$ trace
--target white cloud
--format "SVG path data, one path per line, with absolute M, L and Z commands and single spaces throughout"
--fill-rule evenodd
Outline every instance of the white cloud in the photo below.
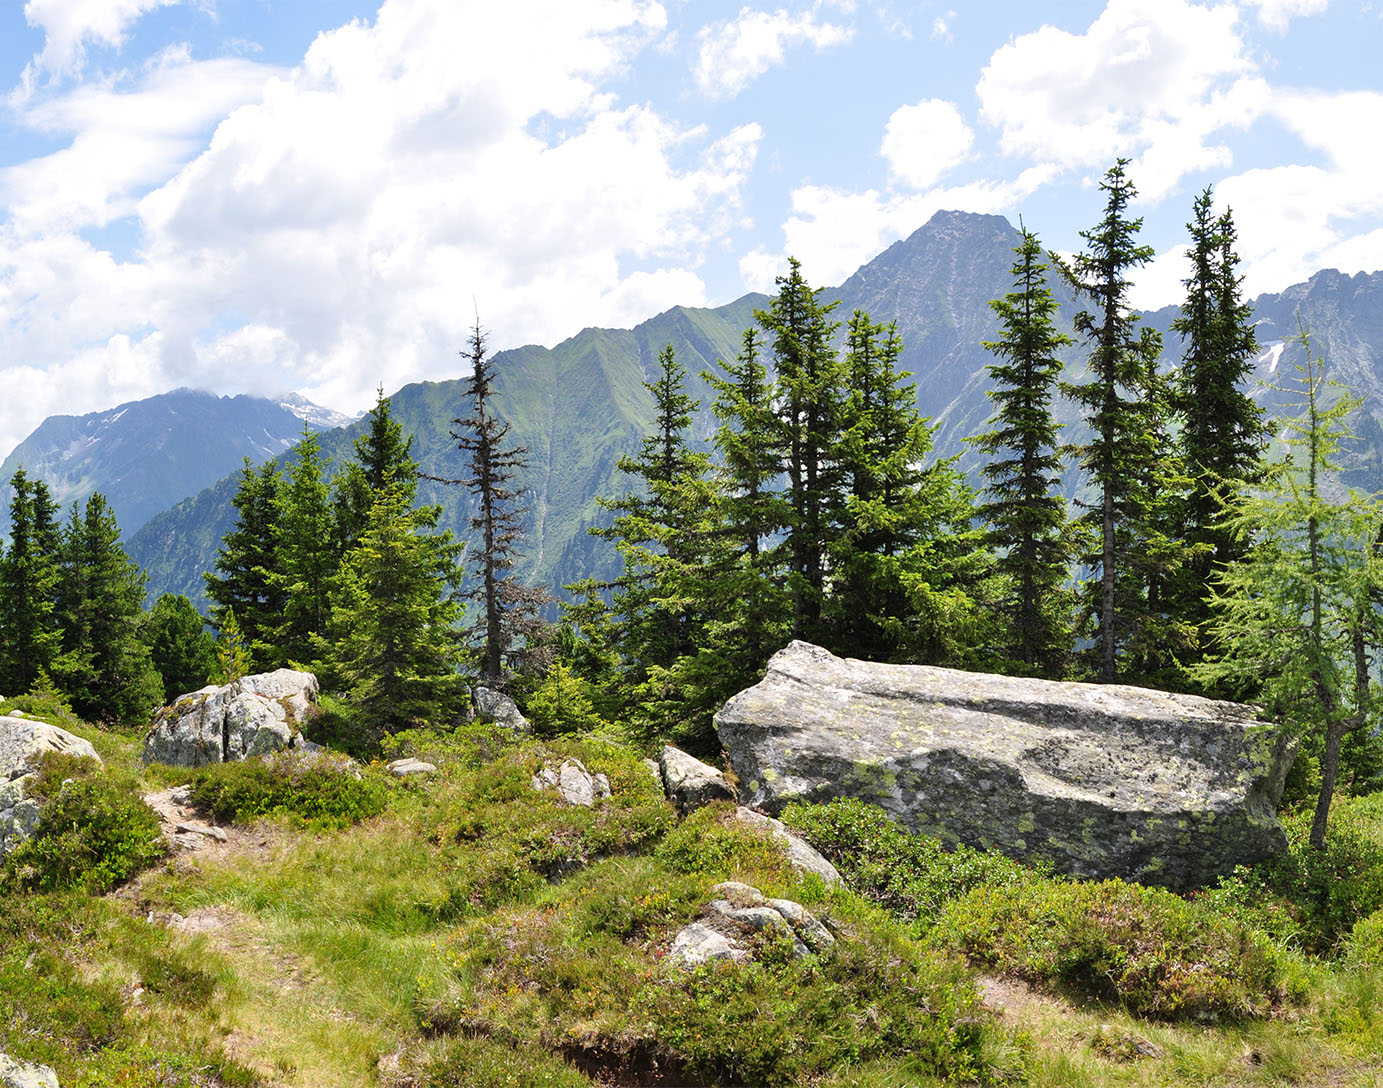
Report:
M 28 25 L 41 29 L 45 35 L 45 47 L 25 72 L 26 82 L 32 84 L 40 70 L 54 76 L 70 76 L 78 74 L 84 65 L 87 44 L 117 48 L 124 42 L 128 28 L 145 14 L 155 9 L 180 3 L 185 0 L 26 0 L 24 12 Z
M 1259 21 L 1267 28 L 1278 33 L 1285 33 L 1290 20 L 1295 17 L 1319 14 L 1327 9 L 1329 0 L 1243 0 L 1250 6 L 1257 9 Z
M 357 22 L 320 35 L 296 69 L 279 72 L 234 59 L 213 70 L 184 60 L 141 75 L 133 88 L 77 87 L 20 118 L 71 141 L 65 150 L 0 175 L 14 213 L 0 229 L 0 359 L 23 359 L 25 367 L 0 368 L 0 384 L 24 392 L 0 405 L 0 444 L 17 441 L 47 413 L 88 411 L 180 384 L 261 394 L 296 388 L 334 408 L 365 408 L 381 381 L 389 390 L 413 379 L 452 377 L 475 298 L 496 350 L 522 343 L 553 343 L 590 324 L 625 325 L 676 304 L 704 301 L 707 290 L 696 271 L 705 253 L 744 220 L 741 197 L 763 135 L 757 124 L 716 132 L 674 124 L 647 105 L 621 105 L 607 89 L 667 26 L 662 6 L 645 0 L 535 1 L 522 9 L 475 0 L 445 4 L 387 0 L 373 23 Z M 122 263 L 76 233 L 128 213 L 140 233 L 138 256 Z M 127 160 L 102 166 L 100 149 L 130 149 Z M 102 131 L 122 125 L 122 143 L 103 145 Z
M 930 34 L 931 40 L 939 40 L 949 43 L 954 41 L 954 35 L 950 28 L 950 22 L 956 18 L 956 11 L 947 11 L 944 16 L 938 16 L 934 18 Z
M 700 47 L 693 74 L 699 89 L 712 98 L 732 98 L 770 68 L 784 64 L 789 47 L 806 44 L 818 50 L 847 42 L 854 36 L 852 28 L 828 22 L 818 22 L 815 10 L 793 15 L 782 9 L 769 12 L 744 7 L 734 19 L 703 28 L 699 35 Z
M 1131 172 L 1145 200 L 1158 201 L 1189 171 L 1229 164 L 1229 151 L 1212 139 L 1224 127 L 1249 125 L 1265 107 L 1269 89 L 1258 77 L 1237 30 L 1238 12 L 1232 5 L 1208 7 L 1182 0 L 1111 0 L 1083 35 L 1048 26 L 1015 39 L 994 52 L 977 85 L 984 120 L 1000 129 L 1001 150 L 1036 161 L 1090 168 L 1107 166 L 1119 155 L 1140 158 Z
M 944 174 L 965 160 L 973 146 L 974 135 L 953 103 L 937 99 L 927 99 L 913 105 L 901 107 L 894 112 L 887 123 L 880 151 L 888 161 L 892 179 L 915 189 L 923 189 L 932 185 Z

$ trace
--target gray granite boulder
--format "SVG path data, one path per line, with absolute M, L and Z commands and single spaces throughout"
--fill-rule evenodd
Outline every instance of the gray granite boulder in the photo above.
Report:
M 58 752 L 102 762 L 90 743 L 60 728 L 26 717 L 0 716 L 0 858 L 33 835 L 38 823 L 40 805 L 26 795 L 26 783 L 37 767 L 37 757 L 46 752 Z
M 536 792 L 554 788 L 565 803 L 576 806 L 593 807 L 597 801 L 612 796 L 608 777 L 602 773 L 592 773 L 577 759 L 565 759 L 556 770 L 545 764 L 531 777 L 531 786 Z
M 287 668 L 249 676 L 225 685 L 213 685 L 182 696 L 163 709 L 153 723 L 145 743 L 144 761 L 191 767 L 233 761 L 305 745 L 299 727 L 317 698 L 318 684 L 314 674 Z
M 672 746 L 664 746 L 659 758 L 659 766 L 666 794 L 678 810 L 685 813 L 717 800 L 734 801 L 735 795 L 726 778 L 719 770 Z
M 59 1082 L 54 1070 L 48 1066 L 20 1061 L 0 1052 L 0 1088 L 59 1088 Z
M 483 686 L 476 686 L 472 692 L 472 699 L 477 719 L 484 722 L 491 722 L 511 730 L 517 735 L 529 735 L 532 731 L 531 725 L 518 709 L 516 704 L 507 695 Z
M 919 666 L 885 665 L 842 659 L 808 643 L 794 642 L 771 659 L 763 681 L 732 698 L 715 717 L 717 731 L 739 781 L 743 803 L 775 813 L 791 800 L 822 801 L 851 796 L 879 805 L 904 828 L 955 843 L 997 848 L 1019 859 L 1046 859 L 1064 873 L 1091 878 L 1119 877 L 1176 888 L 1193 888 L 1285 849 L 1286 839 L 1274 812 L 1295 750 L 1287 732 L 1257 719 L 1247 706 L 1127 686 L 1060 683 Z

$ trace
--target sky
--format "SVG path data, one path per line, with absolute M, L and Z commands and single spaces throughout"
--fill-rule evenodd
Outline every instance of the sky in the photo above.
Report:
M 1098 181 L 1116 157 L 1127 157 L 1154 262 L 1140 272 L 1136 301 L 1144 309 L 1179 301 L 1192 199 L 1207 185 L 1235 212 L 1247 294 L 1280 290 L 1327 266 L 1353 272 L 1383 269 L 1383 0 L 746 0 L 27 0 L 0 5 L 0 453 L 11 448 L 49 414 L 83 414 L 185 385 L 226 394 L 300 392 L 323 406 L 354 412 L 410 381 L 459 377 L 465 336 L 478 313 L 493 348 L 556 343 L 591 325 L 627 327 L 674 305 L 717 305 L 771 286 L 792 254 L 813 284 L 832 286 L 943 208 L 1019 216 L 1051 248 L 1072 253 L 1102 212 Z

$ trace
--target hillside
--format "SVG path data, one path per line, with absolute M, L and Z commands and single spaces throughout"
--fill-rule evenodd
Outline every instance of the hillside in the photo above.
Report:
M 35 701 L 8 701 L 0 709 L 48 718 L 92 741 L 107 764 L 102 773 L 59 759 L 44 770 L 46 789 L 63 791 L 66 824 L 21 866 L 0 868 L 0 1052 L 56 1069 L 62 1088 L 447 1088 L 770 1085 L 822 1088 L 937 1088 L 948 1083 L 1041 1088 L 1371 1086 L 1383 1075 L 1383 934 L 1378 915 L 1354 924 L 1383 891 L 1383 812 L 1376 797 L 1341 803 L 1331 858 L 1339 873 L 1305 869 L 1304 823 L 1292 820 L 1294 851 L 1278 870 L 1244 871 L 1218 890 L 1187 899 L 1134 884 L 1064 882 L 979 851 L 947 852 L 849 804 L 797 806 L 784 819 L 836 862 L 842 886 L 794 870 L 781 842 L 722 802 L 679 815 L 635 752 L 610 735 L 516 740 L 486 725 L 390 738 L 383 756 L 420 756 L 436 770 L 396 779 L 378 761 L 354 768 L 329 754 L 309 764 L 287 757 L 190 770 L 137 763 L 138 737 L 96 729 Z M 672 951 L 682 927 L 708 916 L 713 896 L 747 897 L 754 888 L 811 913 L 828 933 L 812 951 L 766 933 L 745 937 L 751 958 L 681 966 Z M 612 796 L 586 807 L 534 785 L 534 775 L 567 759 L 607 776 Z M 160 826 L 201 844 L 140 867 L 119 852 Z M 1295 872 L 1301 880 L 1289 898 L 1271 882 Z
M 50 416 L 0 463 L 0 480 L 7 482 L 21 465 L 32 479 L 44 479 L 61 508 L 83 503 L 96 490 L 106 496 L 125 535 L 132 535 L 157 513 L 236 470 L 247 456 L 255 463 L 280 454 L 301 439 L 304 424 L 316 431 L 342 425 L 347 418 L 297 397 L 273 400 L 245 395 L 225 397 L 202 391 L 181 389 L 83 416 Z M 8 503 L 0 511 L 0 534 L 9 532 Z
M 587 576 L 606 577 L 614 572 L 614 552 L 584 532 L 602 517 L 595 497 L 621 494 L 626 485 L 616 467 L 619 456 L 632 452 L 651 423 L 651 401 L 641 383 L 658 351 L 670 342 L 691 378 L 688 389 L 704 406 L 695 424 L 698 440 L 707 441 L 713 428 L 700 371 L 738 352 L 740 335 L 768 299 L 752 295 L 715 309 L 674 308 L 629 330 L 588 329 L 551 349 L 531 346 L 496 354 L 501 409 L 513 425 L 515 439 L 530 448 L 530 469 L 521 480 L 531 500 L 528 522 L 529 553 L 520 569 L 524 577 L 559 586 Z M 987 340 L 998 332 L 989 301 L 1009 290 L 1015 229 L 1000 216 L 941 211 L 909 238 L 896 243 L 823 297 L 838 302 L 836 317 L 844 320 L 858 307 L 880 321 L 896 321 L 904 342 L 903 367 L 912 373 L 920 410 L 935 421 L 937 456 L 960 455 L 960 467 L 974 473 L 979 459 L 963 439 L 980 431 L 990 413 Z M 1373 490 L 1383 485 L 1383 433 L 1373 420 L 1383 414 L 1383 273 L 1350 277 L 1326 270 L 1302 285 L 1254 300 L 1261 346 L 1257 378 L 1267 384 L 1299 358 L 1281 342 L 1297 333 L 1297 314 L 1311 331 L 1331 375 L 1364 397 L 1370 414 L 1359 418 L 1360 440 L 1348 454 L 1348 482 Z M 129 552 L 151 575 L 151 592 L 176 591 L 200 599 L 201 578 L 232 519 L 233 476 L 155 517 L 130 540 Z M 394 411 L 414 436 L 414 453 L 427 473 L 454 479 L 464 468 L 450 436 L 450 420 L 463 412 L 458 381 L 407 385 L 392 395 Z M 424 485 L 421 498 L 444 504 L 444 523 L 463 541 L 469 533 L 467 499 L 461 489 Z M 1178 359 L 1181 345 L 1170 329 L 1178 309 L 1167 307 L 1144 316 L 1146 323 L 1164 334 L 1164 366 Z M 339 462 L 348 455 L 359 424 L 326 435 L 323 448 Z M 1083 425 L 1071 403 L 1056 404 L 1069 441 L 1078 440 Z M 1059 325 L 1069 331 L 1073 308 L 1070 294 L 1058 283 Z M 1079 379 L 1085 356 L 1076 346 L 1067 350 L 1068 378 Z M 1258 396 L 1270 408 L 1274 394 L 1265 387 Z

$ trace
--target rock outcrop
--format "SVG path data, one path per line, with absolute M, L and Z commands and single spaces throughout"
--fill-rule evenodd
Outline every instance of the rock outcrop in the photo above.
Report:
M 701 920 L 689 923 L 677 933 L 669 950 L 669 957 L 674 963 L 695 966 L 717 959 L 743 960 L 752 957 L 743 940 L 756 933 L 787 940 L 798 957 L 823 953 L 835 944 L 836 937 L 801 904 L 791 900 L 765 897 L 759 889 L 741 882 L 727 881 L 714 886 L 711 891 L 713 897 L 702 910 Z
M 318 685 L 314 674 L 287 669 L 249 676 L 225 685 L 213 685 L 179 697 L 155 719 L 145 743 L 143 760 L 190 767 L 240 760 L 250 756 L 264 755 L 290 747 L 312 747 L 302 738 L 299 726 L 316 700 Z
M 483 686 L 476 686 L 472 692 L 472 701 L 477 719 L 484 722 L 491 722 L 513 731 L 516 735 L 525 736 L 532 733 L 531 725 L 518 709 L 516 703 L 505 694 Z
M 612 796 L 608 777 L 602 773 L 591 773 L 578 759 L 564 759 L 556 770 L 545 764 L 532 776 L 531 785 L 536 792 L 554 788 L 565 803 L 576 806 L 593 807 L 597 801 Z
M 1083 877 L 1119 877 L 1176 888 L 1195 887 L 1285 849 L 1285 835 L 1274 814 L 1294 748 L 1286 732 L 1257 720 L 1248 706 L 1125 686 L 1049 682 L 918 666 L 882 665 L 842 659 L 808 643 L 794 642 L 771 659 L 764 680 L 731 699 L 716 716 L 716 727 L 747 804 L 774 813 L 790 800 L 824 801 L 851 796 L 879 805 L 906 829 L 977 847 L 994 847 L 1021 859 L 1049 859 L 1059 871 Z
M 724 775 L 719 770 L 672 746 L 664 746 L 658 764 L 666 795 L 678 810 L 684 814 L 716 800 L 734 801 L 735 795 Z
M 90 743 L 60 728 L 27 717 L 0 716 L 0 857 L 4 856 L 33 834 L 39 819 L 39 804 L 26 794 L 26 782 L 37 768 L 37 757 L 46 752 L 58 752 L 102 762 Z
M 44 1065 L 20 1061 L 0 1052 L 0 1088 L 59 1088 L 58 1078 L 52 1068 Z

